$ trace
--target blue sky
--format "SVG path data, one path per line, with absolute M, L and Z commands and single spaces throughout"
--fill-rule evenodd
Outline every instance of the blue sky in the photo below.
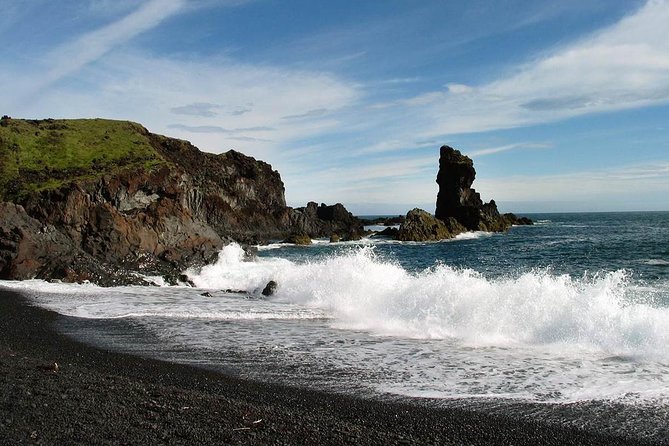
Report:
M 0 83 L 0 113 L 16 117 L 49 118 L 100 117 L 133 120 L 158 133 L 190 140 L 202 150 L 219 153 L 233 148 L 272 164 L 283 175 L 288 203 L 297 207 L 311 200 L 326 203 L 342 202 L 356 213 L 403 213 L 416 205 L 434 212 L 438 148 L 447 143 L 473 157 L 478 174 L 474 185 L 485 201 L 494 198 L 502 210 L 519 212 L 637 210 L 669 210 L 669 0 L 455 1 L 370 0 L 366 1 L 216 0 L 83 0 L 73 1 L 25 0 L 20 2 L 0 0 Z

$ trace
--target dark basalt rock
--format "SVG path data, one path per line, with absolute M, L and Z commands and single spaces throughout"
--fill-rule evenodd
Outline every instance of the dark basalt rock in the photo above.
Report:
M 516 226 L 526 225 L 533 225 L 534 223 L 532 220 L 526 217 L 519 217 L 516 215 L 512 213 L 506 213 L 502 216 L 512 225 L 518 225 Z
M 484 204 L 477 192 L 471 187 L 476 175 L 472 160 L 459 151 L 448 146 L 441 146 L 440 151 L 439 169 L 437 179 L 439 186 L 435 215 L 439 219 L 444 221 L 450 218 L 454 218 L 468 230 L 476 231 L 501 232 L 506 230 L 513 224 L 520 220 L 500 215 L 494 200 Z
M 386 227 L 383 231 L 378 232 L 376 235 L 379 236 L 395 238 L 398 236 L 399 232 L 399 228 L 388 226 L 390 227 Z
M 344 240 L 350 239 L 357 234 L 363 233 L 363 226 L 362 221 L 355 217 L 340 203 L 334 205 L 318 204 L 314 202 L 309 202 L 306 207 L 292 209 L 290 213 L 290 226 L 295 230 L 308 235 L 312 238 L 328 237 L 332 234 L 338 234 Z
M 447 219 L 445 222 L 436 218 L 427 212 L 421 209 L 415 208 L 407 213 L 406 217 L 397 234 L 396 239 L 402 241 L 436 241 L 451 238 L 460 233 L 465 231 L 465 228 L 452 218 Z
M 377 225 L 388 226 L 392 226 L 399 225 L 404 222 L 406 216 L 402 215 L 392 217 L 383 217 L 372 219 L 361 219 L 361 222 L 366 226 Z
M 450 238 L 462 232 L 471 231 L 504 232 L 513 225 L 532 224 L 531 220 L 525 217 L 518 217 L 513 214 L 500 215 L 494 200 L 484 204 L 477 192 L 471 187 L 475 179 L 476 175 L 472 160 L 459 151 L 448 146 L 442 146 L 440 150 L 439 169 L 436 182 L 440 185 L 437 197 L 435 216 L 433 217 L 427 212 L 417 209 L 410 211 L 401 226 L 396 238 L 400 240 L 424 241 Z
M 340 204 L 329 206 L 309 203 L 306 208 L 293 209 L 286 206 L 283 183 L 279 174 L 268 164 L 232 150 L 219 155 L 202 152 L 189 142 L 150 133 L 139 124 L 100 120 L 85 122 L 62 120 L 27 121 L 7 118 L 1 120 L 12 133 L 48 131 L 77 128 L 84 133 L 100 126 L 109 128 L 104 140 L 114 139 L 117 131 L 124 137 L 117 142 L 124 145 L 128 139 L 143 143 L 146 159 L 123 158 L 116 160 L 109 170 L 98 165 L 107 154 L 94 144 L 86 149 L 93 160 L 90 164 L 56 170 L 52 167 L 24 170 L 22 176 L 8 182 L 0 175 L 0 199 L 20 206 L 14 209 L 8 204 L 0 214 L 2 227 L 0 234 L 0 277 L 8 279 L 36 278 L 78 281 L 88 280 L 100 284 L 142 283 L 141 278 L 126 271 L 138 271 L 148 275 L 162 275 L 169 283 L 177 283 L 186 267 L 212 263 L 223 246 L 233 241 L 250 244 L 282 239 L 292 234 L 305 235 L 299 242 L 304 243 L 311 237 L 326 237 L 335 232 L 344 236 L 362 231 L 362 224 Z M 19 153 L 24 149 L 0 138 L 0 155 Z M 38 232 L 44 227 L 49 228 L 51 239 Z M 37 147 L 45 153 L 51 149 L 46 145 Z M 5 167 L 0 160 L 0 174 L 4 174 Z
M 146 284 L 142 279 L 120 266 L 111 267 L 83 250 L 66 235 L 51 225 L 46 225 L 28 215 L 22 206 L 11 203 L 0 203 L 0 265 L 0 280 L 20 280 L 36 278 L 45 278 L 67 282 L 83 282 L 88 281 L 107 286 L 126 284 Z
M 278 285 L 276 281 L 272 280 L 270 280 L 262 291 L 261 295 L 266 296 L 272 296 L 276 291 Z
M 300 233 L 296 233 L 298 234 L 293 234 L 289 235 L 286 239 L 283 240 L 283 243 L 289 243 L 297 245 L 309 245 L 313 242 L 308 234 Z

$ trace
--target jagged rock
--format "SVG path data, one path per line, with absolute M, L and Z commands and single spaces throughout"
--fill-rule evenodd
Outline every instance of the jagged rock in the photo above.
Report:
M 0 269 L 5 278 L 61 278 L 74 281 L 87 280 L 116 284 L 110 277 L 116 275 L 121 283 L 127 279 L 126 269 L 163 277 L 170 283 L 178 283 L 180 273 L 188 266 L 211 263 L 222 246 L 232 241 L 254 244 L 295 234 L 318 237 L 362 231 L 362 224 L 340 204 L 329 206 L 310 203 L 307 208 L 295 209 L 286 206 L 283 183 L 279 174 L 270 165 L 232 150 L 219 155 L 202 152 L 188 142 L 150 133 L 141 125 L 123 121 L 95 120 L 23 120 L 6 117 L 0 127 L 0 200 L 20 204 L 29 220 L 9 229 L 2 236 Z M 48 244 L 39 242 L 35 231 L 44 227 L 53 228 L 60 244 L 71 254 L 63 254 L 63 258 L 71 260 L 77 256 L 85 261 L 64 263 L 57 268 L 51 260 Z M 35 149 L 50 153 L 41 159 Z M 16 227 L 24 227 L 23 233 L 16 232 Z M 27 150 L 29 157 L 19 156 Z M 104 271 L 111 275 L 104 280 Z
M 141 279 L 121 267 L 111 269 L 94 257 L 80 249 L 70 238 L 51 225 L 46 225 L 28 215 L 22 206 L 11 203 L 0 203 L 0 275 L 0 279 L 19 280 L 37 278 L 46 278 L 68 282 L 80 282 L 89 281 L 108 286 L 123 284 L 144 284 Z
M 276 291 L 278 284 L 274 280 L 270 280 L 262 291 L 261 295 L 266 296 L 272 296 Z
M 289 243 L 299 245 L 308 245 L 312 243 L 312 241 L 309 235 L 305 234 L 301 233 L 303 234 L 292 234 L 285 239 L 284 238 L 283 243 Z
M 533 225 L 534 223 L 532 220 L 526 217 L 519 217 L 513 213 L 505 213 L 503 216 L 507 221 L 510 225 Z
M 334 205 L 318 204 L 314 202 L 309 202 L 306 207 L 292 209 L 290 213 L 290 225 L 294 230 L 307 234 L 312 238 L 326 237 L 333 233 L 340 234 L 346 234 L 359 233 L 363 232 L 363 226 L 361 221 L 355 217 L 340 203 Z
M 421 209 L 415 208 L 407 213 L 404 223 L 400 227 L 397 234 L 396 239 L 402 241 L 434 241 L 451 238 L 461 232 L 467 230 L 454 219 L 450 218 L 445 222 L 436 218 L 427 212 Z
M 355 230 L 350 232 L 344 236 L 343 241 L 358 241 L 362 240 L 363 236 L 362 234 Z
M 459 151 L 448 146 L 441 146 L 440 151 L 439 169 L 437 179 L 439 186 L 435 215 L 439 219 L 443 221 L 453 218 L 468 230 L 475 230 L 493 232 L 501 232 L 507 230 L 512 224 L 509 219 L 500 215 L 494 200 L 484 204 L 479 195 L 471 186 L 476 174 L 472 160 Z
M 329 238 L 330 243 L 335 243 L 340 242 L 341 239 L 339 235 L 335 233 L 334 233 L 330 235 L 330 240 Z
M 399 228 L 388 226 L 390 227 L 387 227 L 383 230 L 377 233 L 378 236 L 388 237 L 395 238 L 398 236 L 399 232 Z

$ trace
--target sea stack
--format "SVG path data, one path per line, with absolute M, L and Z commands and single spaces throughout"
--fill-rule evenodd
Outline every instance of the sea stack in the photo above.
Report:
M 454 148 L 444 145 L 440 149 L 439 169 L 436 182 L 440 185 L 437 197 L 435 217 L 443 221 L 454 218 L 467 229 L 473 231 L 477 230 L 495 232 L 505 231 L 514 223 L 500 214 L 494 200 L 486 204 L 480 199 L 480 194 L 471 187 L 476 175 L 472 160 Z
M 470 231 L 503 232 L 513 225 L 525 225 L 532 224 L 532 220 L 522 217 L 518 217 L 511 213 L 500 215 L 494 200 L 484 204 L 479 193 L 471 187 L 476 175 L 472 160 L 454 148 L 444 145 L 440 149 L 439 169 L 436 182 L 440 185 L 437 197 L 435 216 L 430 216 L 427 212 L 417 209 L 410 211 L 400 229 L 396 239 L 406 241 L 425 241 L 451 238 L 463 232 Z

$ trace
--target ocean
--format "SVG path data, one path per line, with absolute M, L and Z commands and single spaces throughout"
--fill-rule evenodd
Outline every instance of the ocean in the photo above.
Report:
M 402 242 L 372 237 L 356 242 L 330 243 L 322 239 L 307 247 L 277 243 L 258 247 L 257 256 L 248 259 L 240 245 L 225 246 L 216 263 L 186 272 L 195 285 L 101 288 L 94 285 L 53 284 L 41 281 L 0 282 L 0 286 L 22 291 L 34 304 L 63 314 L 58 329 L 96 346 L 216 369 L 239 377 L 375 398 L 418 398 L 435 402 L 475 402 L 551 404 L 600 403 L 650 408 L 665 421 L 669 403 L 669 212 L 530 214 L 536 225 L 512 227 L 507 233 L 466 233 L 448 241 L 426 243 Z M 275 295 L 265 298 L 260 292 L 271 279 L 278 283 Z M 160 278 L 146 278 L 160 284 Z

